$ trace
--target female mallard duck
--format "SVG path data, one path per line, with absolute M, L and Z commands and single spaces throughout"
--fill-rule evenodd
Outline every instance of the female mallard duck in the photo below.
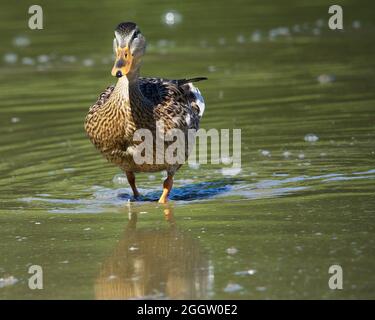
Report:
M 164 142 L 160 159 L 160 148 L 156 148 L 157 136 L 164 135 L 174 129 L 179 129 L 188 142 L 188 135 L 198 129 L 200 120 L 203 114 L 205 105 L 198 89 L 193 86 L 191 82 L 207 79 L 203 78 L 172 80 L 139 77 L 141 59 L 145 51 L 146 42 L 137 25 L 131 22 L 126 22 L 118 25 L 115 31 L 114 50 L 116 57 L 112 75 L 118 78 L 117 84 L 108 87 L 99 97 L 96 103 L 90 108 L 85 121 L 85 129 L 91 141 L 102 154 L 111 162 L 117 165 L 125 172 L 136 199 L 139 195 L 135 182 L 134 172 L 152 172 L 166 170 L 168 175 L 163 184 L 163 190 L 159 203 L 166 203 L 173 184 L 173 177 L 175 173 L 181 166 L 181 162 L 166 161 L 165 150 L 176 141 Z M 147 129 L 152 135 L 152 160 L 142 162 L 136 161 L 136 157 L 143 155 L 145 150 L 138 148 L 145 140 L 136 139 L 135 132 L 140 129 Z M 191 147 L 191 138 L 189 143 L 185 142 L 184 160 L 188 158 Z M 163 126 L 158 125 L 161 121 Z

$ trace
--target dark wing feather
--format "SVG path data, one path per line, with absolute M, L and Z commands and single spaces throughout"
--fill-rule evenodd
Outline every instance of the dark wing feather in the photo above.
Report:
M 105 104 L 105 103 L 109 98 L 113 91 L 115 87 L 114 85 L 110 85 L 99 95 L 98 99 L 95 103 L 95 104 L 90 107 L 89 112 L 89 113 L 93 113 L 103 105 Z

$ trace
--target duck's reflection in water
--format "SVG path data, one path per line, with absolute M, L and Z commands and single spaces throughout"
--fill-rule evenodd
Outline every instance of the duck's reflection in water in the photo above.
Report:
M 213 278 L 213 268 L 209 260 L 200 247 L 198 241 L 193 239 L 189 234 L 179 231 L 174 220 L 172 207 L 164 208 L 164 214 L 168 224 L 167 229 L 137 229 L 137 212 L 130 213 L 130 220 L 122 237 L 113 253 L 103 265 L 95 285 L 96 299 L 199 299 L 208 298 L 212 292 Z

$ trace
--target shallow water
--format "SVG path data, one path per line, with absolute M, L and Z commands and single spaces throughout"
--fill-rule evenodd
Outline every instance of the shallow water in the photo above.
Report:
M 4 2 L 0 14 L 1 42 L 0 57 L 0 298 L 73 298 L 214 298 L 266 299 L 271 298 L 374 298 L 375 286 L 374 218 L 375 208 L 375 124 L 374 5 L 369 1 L 346 1 L 344 7 L 344 32 L 334 32 L 327 29 L 328 5 L 325 1 L 285 1 L 281 4 L 261 1 L 214 1 L 181 3 L 167 2 L 149 9 L 151 1 L 128 3 L 112 0 L 101 4 L 84 1 L 67 1 L 51 4 L 41 2 L 45 15 L 45 29 L 41 31 L 26 30 L 25 14 L 28 3 L 22 0 L 16 8 L 11 1 Z M 240 172 L 227 165 L 184 166 L 178 173 L 169 206 L 158 205 L 155 201 L 161 193 L 162 173 L 137 175 L 142 198 L 135 202 L 121 172 L 101 158 L 86 138 L 83 128 L 85 114 L 100 92 L 115 80 L 110 76 L 113 26 L 124 19 L 137 21 L 150 44 L 144 63 L 143 74 L 163 77 L 208 76 L 209 80 L 198 85 L 206 100 L 206 112 L 201 124 L 202 128 L 242 128 L 242 166 Z M 29 265 L 42 265 L 44 274 L 44 290 L 28 289 Z M 344 274 L 344 290 L 330 290 L 328 268 L 334 264 L 342 266 Z M 167 25 L 163 18 L 168 11 L 178 12 L 179 18 L 166 20 L 177 24 Z

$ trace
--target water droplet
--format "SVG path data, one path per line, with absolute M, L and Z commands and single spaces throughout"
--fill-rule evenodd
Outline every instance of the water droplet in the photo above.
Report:
M 316 24 L 317 27 L 322 28 L 324 25 L 324 20 L 322 19 L 318 19 L 315 24 Z
M 268 289 L 265 287 L 260 286 L 255 288 L 257 289 L 255 290 L 262 292 L 266 291 Z
M 173 10 L 174 11 L 169 11 L 164 14 L 163 17 L 163 21 L 166 25 L 171 26 L 175 25 L 181 22 L 182 20 L 182 15 L 177 12 Z
M 243 289 L 244 288 L 240 285 L 235 283 L 229 283 L 223 290 L 224 292 L 229 293 L 236 292 Z
M 254 42 L 260 42 L 261 40 L 261 32 L 257 30 L 258 31 L 253 32 L 252 36 L 251 37 L 251 41 Z
M 237 42 L 242 44 L 246 42 L 246 39 L 244 35 L 241 34 L 237 36 L 236 40 Z
M 260 151 L 261 155 L 262 155 L 266 157 L 271 157 L 271 152 L 267 150 L 262 150 Z
M 11 123 L 16 123 L 20 122 L 20 118 L 16 117 L 12 117 L 11 119 Z
M 333 75 L 326 74 L 322 74 L 318 76 L 317 81 L 321 84 L 326 84 L 331 83 L 335 81 L 335 76 Z
M 199 169 L 200 165 L 198 162 L 189 162 L 189 168 L 195 170 Z
M 37 61 L 40 63 L 46 63 L 50 61 L 50 57 L 47 55 L 40 55 L 37 57 Z
M 319 137 L 317 135 L 310 133 L 311 134 L 306 134 L 304 138 L 305 141 L 308 142 L 315 142 L 319 140 Z
M 238 251 L 239 250 L 234 247 L 231 247 L 226 249 L 227 254 L 232 254 L 230 255 L 235 254 L 238 252 Z
M 235 272 L 234 274 L 237 275 L 242 276 L 253 275 L 257 272 L 256 271 L 255 269 L 250 269 L 248 270 Z
M 88 67 L 90 67 L 94 65 L 94 60 L 90 58 L 87 58 L 82 61 L 83 66 Z
M 27 65 L 33 65 L 35 64 L 35 60 L 32 58 L 28 57 L 24 57 L 23 59 L 22 57 L 22 64 Z
M 356 20 L 352 22 L 352 26 L 354 29 L 358 29 L 361 28 L 361 22 L 357 20 Z
M 288 151 L 284 151 L 286 152 L 283 152 L 283 156 L 286 158 L 289 158 L 292 154 L 292 153 Z
M 242 170 L 241 168 L 237 167 L 232 167 L 228 168 L 222 168 L 221 171 L 222 175 L 227 176 L 234 176 L 239 174 Z
M 211 65 L 212 66 L 208 66 L 208 71 L 211 72 L 215 72 L 216 71 L 216 67 Z
M 75 56 L 71 56 L 67 55 L 68 56 L 62 56 L 62 62 L 69 63 L 73 63 L 77 61 L 77 58 Z
M 128 183 L 127 178 L 124 174 L 118 174 L 113 177 L 112 181 L 114 184 L 123 185 Z
M 30 45 L 31 42 L 29 38 L 25 36 L 18 36 L 13 39 L 13 45 L 17 47 L 25 47 L 29 45 Z
M 321 34 L 321 30 L 318 28 L 314 28 L 312 31 L 313 35 L 317 36 Z
M 0 278 L 0 288 L 7 287 L 5 286 L 10 286 L 16 284 L 18 281 L 18 279 L 13 276 L 8 276 L 10 277 Z
M 6 54 L 5 54 L 3 59 L 5 63 L 13 64 L 17 62 L 18 58 L 17 54 L 13 53 L 8 53 Z

